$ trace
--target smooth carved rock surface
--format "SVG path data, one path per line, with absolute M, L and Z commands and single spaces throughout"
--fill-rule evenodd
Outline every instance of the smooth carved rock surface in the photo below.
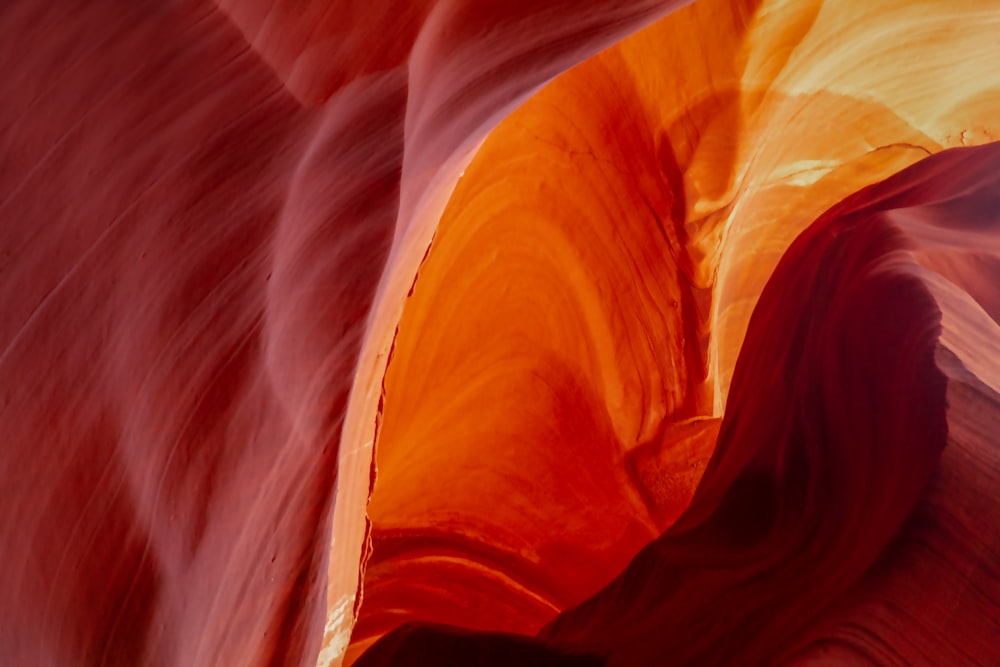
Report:
M 0 551 L 0 663 L 12 665 L 563 665 L 990 665 L 1000 663 L 1000 146 L 1000 14 L 992 2 L 564 1 L 360 3 L 277 0 L 102 2 L 11 0 L 0 7 Z
M 849 198 L 824 214 L 786 251 L 755 308 L 738 363 L 714 452 L 685 513 L 646 548 L 605 589 L 546 624 L 536 640 L 410 623 L 385 636 L 357 664 L 464 664 L 474 655 L 477 664 L 560 664 L 657 665 L 667 656 L 680 664 L 991 664 L 998 655 L 996 544 L 1000 535 L 1000 513 L 993 490 L 1000 463 L 995 431 L 998 420 L 997 370 L 988 366 L 1000 343 L 997 302 L 984 297 L 997 285 L 997 226 L 1000 222 L 1000 144 L 943 152 Z M 984 267 L 972 277 L 968 264 Z

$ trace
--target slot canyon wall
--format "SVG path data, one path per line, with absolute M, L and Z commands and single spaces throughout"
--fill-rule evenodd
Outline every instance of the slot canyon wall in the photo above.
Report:
M 1000 8 L 990 0 L 831 2 L 779 0 L 560 0 L 360 2 L 305 0 L 9 0 L 0 6 L 0 563 L 0 665 L 41 665 L 985 665 L 1000 664 Z

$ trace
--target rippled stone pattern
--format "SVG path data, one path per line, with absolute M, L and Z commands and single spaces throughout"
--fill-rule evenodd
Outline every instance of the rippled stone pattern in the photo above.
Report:
M 19 665 L 982 665 L 1000 664 L 1000 149 L 1000 29 L 1000 8 L 988 0 L 843 2 L 803 0 L 560 0 L 361 2 L 306 0 L 130 1 L 9 0 L 0 6 L 0 540 L 0 664 Z

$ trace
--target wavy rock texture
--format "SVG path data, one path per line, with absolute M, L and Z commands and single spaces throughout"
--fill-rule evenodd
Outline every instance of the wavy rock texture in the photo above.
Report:
M 713 454 L 686 513 L 636 556 L 611 585 L 543 627 L 536 641 L 408 623 L 383 639 L 355 664 L 463 664 L 473 655 L 478 664 L 562 664 L 655 665 L 667 658 L 677 664 L 989 664 L 997 658 L 997 505 L 992 480 L 998 471 L 996 370 L 983 370 L 978 361 L 996 358 L 1000 341 L 995 298 L 983 298 L 996 282 L 996 268 L 962 276 L 968 260 L 995 262 L 1000 221 L 1000 144 L 944 152 L 852 196 L 823 215 L 786 251 L 756 306 L 733 378 L 728 407 Z
M 14 665 L 651 664 L 1000 664 L 1000 438 L 1000 143 L 1000 62 L 1000 12 L 989 2 L 572 1 L 357 3 L 289 0 L 149 3 L 12 0 L 0 8 L 0 476 L 0 663 Z
M 996 14 L 915 11 L 903 5 L 868 13 L 797 3 L 772 6 L 700 2 L 667 18 L 560 76 L 498 125 L 478 151 L 458 183 L 406 305 L 389 368 L 377 448 L 378 480 L 369 508 L 373 541 L 365 577 L 365 596 L 349 659 L 405 620 L 532 634 L 555 614 L 592 594 L 685 509 L 715 444 L 721 418 L 741 409 L 782 419 L 795 400 L 812 412 L 842 400 L 805 387 L 752 407 L 726 407 L 737 354 L 756 355 L 752 385 L 779 394 L 771 366 L 806 366 L 798 385 L 832 376 L 827 364 L 854 361 L 857 375 L 840 380 L 882 412 L 895 405 L 888 398 L 911 380 L 888 379 L 876 393 L 874 370 L 888 367 L 897 347 L 917 343 L 886 329 L 882 348 L 854 350 L 849 331 L 827 335 L 845 348 L 813 351 L 821 361 L 805 362 L 764 346 L 801 319 L 806 341 L 837 325 L 804 304 L 776 306 L 757 342 L 744 344 L 748 320 L 768 279 L 793 287 L 806 283 L 803 275 L 771 276 L 792 240 L 844 196 L 946 147 L 994 136 L 998 81 L 983 81 L 985 66 L 1000 53 L 974 25 L 996 29 Z M 849 451 L 802 452 L 830 477 L 837 467 L 867 466 L 877 478 L 909 455 L 889 449 L 867 463 L 861 442 Z M 875 314 L 903 296 L 875 296 L 880 286 L 867 284 L 838 299 L 872 332 L 888 327 Z M 887 529 L 877 527 L 855 556 L 868 566 L 897 526 L 918 498 L 909 490 Z M 970 40 L 981 33 L 983 48 L 963 66 L 939 24 L 946 14 Z M 810 501 L 857 519 L 871 499 L 858 487 L 845 497 Z M 821 258 L 818 250 L 805 263 L 826 262 L 822 278 L 835 280 L 876 259 Z M 843 588 L 853 575 L 799 563 L 803 583 L 768 581 L 765 588 L 811 586 L 808 577 L 830 577 Z M 919 105 L 905 87 L 940 90 L 971 121 L 962 132 L 945 101 Z M 804 550 L 812 518 L 798 518 L 801 543 L 755 545 L 784 567 L 782 555 Z M 722 438 L 778 439 L 766 426 L 742 422 Z M 912 468 L 909 484 L 924 484 L 942 446 L 929 444 L 928 461 Z M 692 629 L 673 608 L 658 619 L 688 639 Z M 899 65 L 919 53 L 927 65 L 901 85 Z M 718 618 L 711 642 L 753 627 L 743 618 L 728 630 Z M 825 420 L 849 425 L 861 418 L 856 404 Z M 890 50 L 872 52 L 871 43 L 888 32 L 898 36 Z M 914 432 L 893 434 L 894 444 L 935 429 L 913 421 Z M 744 558 L 734 547 L 708 542 L 698 548 Z M 811 473 L 800 465 L 785 473 L 808 485 Z M 714 582 L 707 575 L 688 596 L 705 596 Z M 724 604 L 720 592 L 703 613 L 712 618 Z M 795 601 L 809 609 L 826 605 L 819 596 Z M 624 603 L 608 605 L 607 615 L 624 615 Z M 746 603 L 764 608 L 764 592 Z M 916 328 L 927 318 L 921 311 L 912 315 Z M 712 661 L 694 652 L 691 664 Z M 692 33 L 714 38 L 692 44 Z M 775 632 L 793 631 L 774 619 Z M 740 663 L 740 653 L 717 658 Z M 803 616 L 790 602 L 784 613 Z

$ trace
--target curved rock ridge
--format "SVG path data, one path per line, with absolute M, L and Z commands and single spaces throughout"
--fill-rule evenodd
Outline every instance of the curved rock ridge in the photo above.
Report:
M 313 0 L 139 1 L 8 0 L 0 5 L 0 538 L 0 665 L 285 665 L 490 663 L 593 665 L 673 661 L 692 664 L 996 664 L 998 328 L 995 147 L 950 151 L 883 180 L 941 150 L 1000 139 L 1000 12 L 987 0 L 870 3 L 762 0 L 545 0 L 342 3 Z
M 0 6 L 0 143 L 0 508 L 0 662 L 6 665 L 308 665 L 340 658 L 354 617 L 372 455 L 357 437 L 340 449 L 341 430 L 371 438 L 372 417 L 344 426 L 350 391 L 381 375 L 376 367 L 408 285 L 462 162 L 499 117 L 546 80 L 677 6 L 670 2 L 517 3 L 478 13 L 471 3 L 443 3 L 405 18 L 389 3 L 369 16 L 411 21 L 402 44 L 382 61 L 347 58 L 326 72 L 287 64 L 300 36 L 278 18 L 310 21 L 322 3 L 226 4 L 118 0 L 96 3 L 22 0 Z M 366 41 L 387 37 L 376 23 L 350 28 Z M 356 375 L 363 340 L 375 363 Z M 340 454 L 361 462 L 338 479 Z M 278 32 L 248 34 L 259 19 Z
M 997 15 L 974 3 L 958 6 L 888 4 L 879 8 L 828 4 L 702 1 L 674 13 L 554 79 L 494 128 L 464 170 L 448 203 L 399 321 L 380 401 L 376 485 L 368 510 L 373 532 L 362 605 L 347 659 L 349 663 L 384 633 L 406 622 L 453 624 L 462 628 L 533 634 L 554 616 L 598 591 L 686 508 L 714 446 L 730 391 L 731 378 L 757 298 L 793 239 L 833 205 L 853 193 L 945 148 L 996 137 L 999 81 L 986 64 L 1000 57 L 994 38 Z M 941 97 L 915 99 L 910 89 L 941 91 Z M 959 57 L 959 40 L 971 48 Z
M 769 280 L 753 313 L 735 372 L 717 444 L 687 511 L 599 593 L 551 621 L 534 639 L 410 623 L 381 638 L 355 665 L 508 664 L 515 654 L 522 664 L 623 665 L 689 664 L 993 664 L 1000 656 L 1000 596 L 995 557 L 1000 547 L 999 510 L 994 490 L 1000 455 L 995 428 L 1000 419 L 996 367 L 984 368 L 984 360 L 998 358 L 997 261 L 1000 243 L 1000 144 L 944 151 L 844 200 L 819 218 L 790 246 Z M 965 269 L 970 261 L 992 267 L 973 276 Z

